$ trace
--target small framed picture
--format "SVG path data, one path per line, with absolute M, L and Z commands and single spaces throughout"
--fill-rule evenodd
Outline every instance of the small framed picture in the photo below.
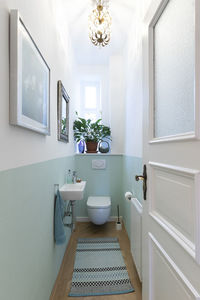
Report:
M 68 143 L 69 141 L 69 102 L 70 98 L 65 89 L 61 81 L 59 79 L 57 86 L 57 95 L 58 93 L 57 102 L 57 111 L 58 131 L 58 140 L 63 142 Z
M 19 14 L 18 10 L 11 10 L 10 17 L 10 124 L 20 126 L 40 133 L 46 135 L 50 135 L 50 70 L 46 62 L 26 27 Z

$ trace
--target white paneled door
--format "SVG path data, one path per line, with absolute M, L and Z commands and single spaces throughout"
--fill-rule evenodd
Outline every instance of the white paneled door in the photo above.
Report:
M 153 0 L 144 21 L 143 52 L 144 130 L 144 163 L 147 169 L 147 193 L 146 198 L 143 202 L 143 265 L 142 269 L 143 287 L 143 300 L 179 300 L 200 299 L 200 139 L 200 20 L 200 0 Z

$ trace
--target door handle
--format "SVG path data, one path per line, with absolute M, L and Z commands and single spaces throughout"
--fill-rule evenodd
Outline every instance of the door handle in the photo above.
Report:
M 135 178 L 136 181 L 142 180 L 143 182 L 143 194 L 144 200 L 146 200 L 147 184 L 147 176 L 146 165 L 144 165 L 143 168 L 143 175 L 136 175 Z

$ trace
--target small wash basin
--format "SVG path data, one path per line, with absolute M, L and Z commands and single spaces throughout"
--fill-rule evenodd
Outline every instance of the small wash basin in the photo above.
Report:
M 62 199 L 66 201 L 67 200 L 82 200 L 86 184 L 86 181 L 81 181 L 80 183 L 70 184 L 65 184 L 59 189 Z

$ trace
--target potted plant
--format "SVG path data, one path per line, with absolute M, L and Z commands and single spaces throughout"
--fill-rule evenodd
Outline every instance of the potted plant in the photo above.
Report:
M 111 131 L 109 127 L 104 125 L 100 123 L 102 119 L 98 119 L 96 122 L 92 122 L 90 119 L 86 119 L 78 117 L 74 122 L 73 127 L 74 133 L 74 137 L 76 141 L 77 142 L 81 141 L 85 141 L 87 148 L 87 153 L 97 153 L 97 147 L 99 142 L 106 138 L 111 140 L 110 135 L 111 137 Z

